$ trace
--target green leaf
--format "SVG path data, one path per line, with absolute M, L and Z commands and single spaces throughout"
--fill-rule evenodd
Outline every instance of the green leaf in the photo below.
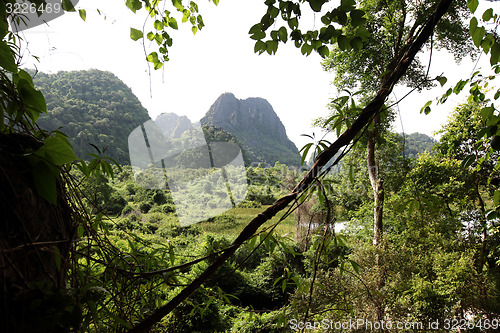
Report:
M 425 113 L 426 115 L 430 113 L 430 106 L 432 103 L 432 101 L 429 101 L 421 108 L 420 113 Z
M 193 34 L 196 35 L 196 34 L 198 30 L 199 29 L 195 26 L 193 26 L 192 29 Z
M 354 10 L 350 12 L 351 24 L 354 27 L 360 26 L 366 22 L 366 18 L 362 17 L 365 15 L 365 12 L 361 10 Z
M 215 5 L 217 6 L 219 4 L 219 0 L 212 0 Z
M 249 32 L 247 33 L 251 34 L 254 34 L 258 32 L 261 32 L 262 30 L 262 24 L 260 23 L 258 23 L 256 24 L 250 28 Z
M 494 96 L 494 99 L 497 100 L 500 96 L 500 89 L 498 89 Z
M 189 10 L 185 9 L 183 12 L 182 22 L 184 23 L 187 22 L 191 15 L 191 12 Z
M 169 20 L 169 24 L 167 24 L 175 30 L 176 30 L 178 29 L 178 25 L 176 19 L 172 17 Z
M 75 163 L 75 164 L 80 171 L 87 177 L 89 177 L 90 171 L 90 170 L 87 165 L 85 161 L 80 159 L 79 159 L 77 163 Z
M 481 41 L 481 47 L 483 50 L 486 55 L 489 52 L 495 41 L 495 39 L 493 35 L 491 34 L 486 34 L 485 38 Z
M 62 0 L 62 6 L 63 10 L 70 12 L 74 12 L 76 11 L 71 1 L 69 0 Z
M 335 21 L 343 26 L 346 26 L 348 22 L 348 18 L 347 17 L 346 12 L 338 10 L 334 13 L 336 14 L 336 18 Z
M 494 205 L 497 206 L 500 204 L 500 190 L 495 190 L 494 195 Z
M 478 6 L 479 2 L 478 0 L 467 0 L 467 5 L 470 11 L 473 13 L 475 12 Z
M 25 79 L 20 78 L 18 82 L 17 86 L 22 102 L 28 106 L 34 109 L 38 112 L 45 112 L 47 111 L 45 98 L 42 93 L 34 88 L 31 82 Z
M 326 25 L 330 25 L 331 21 L 331 20 L 328 15 L 325 15 L 321 17 L 321 19 L 322 23 Z
M 83 21 L 86 21 L 86 10 L 84 9 L 79 9 L 79 14 Z
M 29 73 L 22 69 L 20 69 L 18 73 L 14 75 L 14 81 L 17 85 L 19 81 L 19 79 L 23 79 L 27 81 L 32 86 L 30 87 L 34 87 L 33 80 Z
M 443 76 L 439 76 L 436 78 L 438 82 L 439 82 L 441 86 L 444 86 L 446 84 L 447 80 L 447 78 Z
M 349 178 L 351 183 L 354 184 L 354 169 L 353 165 L 349 165 Z
M 295 17 L 291 18 L 288 22 L 288 26 L 289 24 L 290 29 L 294 30 L 295 29 L 298 27 L 298 21 L 297 17 Z
M 41 160 L 36 160 L 36 162 L 31 158 L 30 161 L 32 168 L 31 172 L 36 190 L 38 194 L 49 202 L 55 205 L 57 204 L 57 191 L 56 184 L 57 178 L 59 174 L 59 170 L 57 167 L 48 164 Z
M 478 47 L 480 46 L 482 41 L 485 34 L 485 28 L 483 27 L 477 27 L 472 35 L 472 37 L 473 41 L 476 47 Z
M 469 155 L 462 161 L 461 166 L 463 169 L 467 169 L 468 168 L 474 163 L 476 159 L 474 155 Z
M 190 8 L 192 12 L 198 13 L 199 9 L 197 4 L 195 2 L 191 1 L 190 4 Z
M 371 34 L 365 27 L 366 26 L 361 26 L 357 28 L 356 32 L 356 36 L 361 38 L 363 41 L 369 38 Z
M 252 39 L 257 40 L 261 40 L 266 37 L 266 33 L 262 31 L 259 31 L 257 32 L 251 36 L 249 37 Z
M 469 31 L 471 35 L 472 36 L 475 31 L 476 30 L 478 26 L 478 22 L 476 17 L 472 17 L 469 24 Z
M 305 162 L 305 160 L 309 151 L 313 144 L 314 143 L 309 143 L 302 147 L 301 151 L 303 150 L 302 156 L 301 159 L 301 166 L 303 166 Z
M 271 31 L 270 35 L 272 40 L 278 41 L 279 39 L 278 35 L 278 31 L 276 30 L 272 30 L 274 31 Z
M 258 40 L 255 44 L 254 48 L 254 52 L 257 53 L 261 54 L 262 53 L 265 51 L 266 51 L 267 45 L 266 43 L 260 40 Z
M 126 3 L 127 7 L 132 11 L 135 13 L 136 11 L 141 9 L 142 7 L 142 2 L 138 0 L 127 0 Z
M 356 273 L 357 274 L 359 275 L 359 266 L 355 261 L 351 260 L 349 260 L 350 263 L 352 267 Z
M 329 51 L 328 47 L 324 46 L 320 46 L 322 47 L 318 48 L 317 52 L 319 53 L 322 58 L 325 58 L 329 56 Z
M 342 35 L 341 35 L 337 37 L 337 42 L 340 49 L 340 50 L 344 51 L 345 50 L 349 50 L 350 46 L 349 40 L 346 36 Z
M 308 1 L 312 10 L 316 12 L 320 12 L 323 4 L 324 4 L 324 1 L 318 0 L 310 0 Z
M 147 35 L 147 39 L 151 41 L 155 39 L 155 34 L 153 32 L 149 32 Z
M 356 5 L 355 0 L 341 0 L 341 6 L 344 7 L 354 7 Z
M 266 50 L 271 56 L 271 54 L 275 54 L 278 48 L 278 42 L 273 40 L 271 40 L 266 42 Z
M 155 20 L 154 24 L 154 28 L 157 30 L 162 30 L 164 26 L 163 22 L 159 20 Z M 142 34 L 142 32 L 140 33 Z M 142 37 L 142 35 L 140 36 Z
M 304 43 L 301 48 L 301 52 L 302 54 L 307 56 L 310 55 L 313 49 L 313 46 L 307 43 Z
M 363 46 L 363 43 L 360 37 L 356 37 L 351 40 L 350 41 L 350 45 L 352 48 L 353 49 L 357 51 L 361 50 Z
M 493 105 L 491 106 L 483 107 L 480 111 L 480 113 L 483 119 L 489 119 L 493 114 L 495 109 Z
M 262 25 L 264 30 L 266 30 L 268 28 L 273 24 L 274 20 L 270 15 L 266 13 L 262 18 L 260 22 Z
M 467 84 L 468 80 L 460 80 L 455 86 L 453 89 L 453 93 L 458 94 L 462 91 L 466 84 Z
M 281 27 L 278 31 L 279 39 L 285 43 L 286 43 L 288 38 L 287 29 L 285 27 Z
M 140 30 L 134 28 L 130 28 L 130 36 L 132 40 L 136 41 L 143 37 L 143 32 Z
M 490 63 L 492 66 L 498 63 L 500 59 L 500 44 L 497 42 L 495 42 L 491 48 Z
M 184 6 L 182 5 L 182 1 L 180 0 L 172 0 L 172 3 L 177 10 L 181 12 L 184 10 Z
M 0 66 L 6 70 L 14 74 L 17 70 L 17 65 L 16 65 L 12 51 L 5 41 L 1 40 L 3 41 L 0 41 Z
M 491 210 L 486 213 L 486 218 L 488 221 L 496 219 L 498 216 L 498 212 L 494 210 Z
M 57 166 L 61 166 L 61 165 L 75 161 L 77 158 L 74 152 L 72 147 L 67 138 L 61 134 L 57 134 L 59 135 L 52 136 L 46 139 L 43 146 L 34 153 L 34 154 L 42 159 L 47 161 Z
M 484 21 L 488 21 L 492 18 L 493 18 L 494 14 L 493 16 L 493 10 L 494 9 L 490 8 L 488 9 L 483 13 L 482 18 Z

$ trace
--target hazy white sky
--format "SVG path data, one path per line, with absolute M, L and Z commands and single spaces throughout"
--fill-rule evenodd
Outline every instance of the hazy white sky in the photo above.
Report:
M 205 0 L 198 2 L 206 26 L 194 36 L 188 24 L 181 24 L 178 15 L 179 31 L 171 34 L 175 41 L 170 51 L 170 60 L 159 72 L 152 69 L 151 88 L 144 51 L 140 41 L 135 42 L 130 39 L 130 27 L 141 29 L 145 19 L 144 13 L 134 15 L 125 5 L 123 0 L 81 0 L 77 7 L 87 10 L 87 19 L 84 23 L 76 13 L 68 13 L 44 25 L 24 31 L 24 38 L 28 43 L 25 52 L 25 63 L 30 68 L 34 62 L 30 55 L 37 55 L 41 61 L 35 65 L 43 72 L 56 72 L 60 70 L 74 70 L 94 68 L 111 71 L 129 86 L 148 110 L 153 119 L 162 112 L 171 112 L 187 116 L 194 122 L 201 118 L 220 94 L 231 91 L 237 98 L 262 97 L 269 101 L 285 126 L 289 137 L 300 149 L 308 140 L 299 135 L 320 131 L 309 127 L 313 119 L 328 114 L 327 104 L 336 94 L 336 89 L 330 83 L 332 75 L 323 71 L 320 64 L 321 57 L 314 53 L 305 58 L 292 44 L 281 45 L 275 56 L 253 54 L 254 41 L 249 38 L 248 31 L 253 24 L 257 23 L 265 12 L 263 1 L 241 0 L 221 0 L 218 6 Z M 415 93 L 399 104 L 405 133 L 420 132 L 432 135 L 446 119 L 448 113 L 454 104 L 449 102 L 444 107 L 434 108 L 430 116 L 420 115 L 419 110 L 427 100 L 434 98 L 446 90 L 447 86 L 420 94 Z M 470 74 L 474 64 L 466 58 L 459 66 L 455 64 L 452 57 L 443 53 L 434 53 L 431 69 L 431 77 L 443 73 L 453 82 Z M 400 99 L 408 89 L 397 88 L 395 92 Z M 305 16 L 309 24 L 315 24 L 315 18 Z M 395 124 L 395 129 L 401 131 L 399 118 Z M 97 7 L 103 15 L 97 13 Z

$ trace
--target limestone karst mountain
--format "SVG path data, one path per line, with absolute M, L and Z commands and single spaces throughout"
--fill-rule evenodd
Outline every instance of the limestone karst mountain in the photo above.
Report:
M 222 129 L 230 133 L 237 138 L 247 153 L 251 162 L 262 162 L 272 166 L 278 161 L 283 164 L 299 166 L 300 160 L 297 147 L 287 138 L 286 129 L 268 101 L 262 98 L 250 98 L 243 100 L 238 99 L 231 93 L 223 94 L 215 101 L 206 114 L 201 120 L 202 125 L 208 124 Z

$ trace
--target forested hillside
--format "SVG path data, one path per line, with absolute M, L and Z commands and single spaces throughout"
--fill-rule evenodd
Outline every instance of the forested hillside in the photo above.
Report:
M 411 158 L 417 158 L 421 154 L 425 152 L 431 152 L 433 147 L 437 142 L 435 139 L 427 135 L 416 132 L 418 133 L 405 134 L 404 142 L 405 146 L 404 151 L 406 157 Z
M 59 129 L 67 135 L 78 157 L 89 160 L 89 153 L 95 154 L 98 152 L 90 144 L 97 146 L 101 151 L 107 146 L 106 156 L 114 159 L 120 164 L 130 164 L 128 145 L 128 135 L 138 126 L 150 119 L 147 111 L 130 89 L 112 73 L 95 70 L 87 71 L 61 72 L 55 74 L 37 73 L 34 77 L 34 84 L 43 92 L 47 102 L 47 112 L 41 115 L 38 123 L 41 128 L 49 131 Z M 238 143 L 243 152 L 245 162 L 248 166 L 253 162 L 263 162 L 272 167 L 277 161 L 289 165 L 298 165 L 299 158 L 297 147 L 288 139 L 283 125 L 267 101 L 260 99 L 251 99 L 241 102 L 236 100 L 232 94 L 224 94 L 210 109 L 202 120 L 204 131 L 208 141 L 218 140 Z M 166 130 L 181 133 L 191 126 L 191 121 L 185 116 L 180 117 L 171 113 L 163 113 L 155 119 L 158 125 Z M 233 96 L 230 102 L 228 96 Z M 231 123 L 226 121 L 232 118 Z M 222 107 L 220 100 L 224 102 Z
M 38 123 L 44 130 L 54 130 L 59 128 L 68 136 L 78 157 L 85 159 L 89 159 L 88 153 L 98 153 L 89 143 L 96 145 L 102 151 L 104 147 L 108 147 L 105 155 L 114 159 L 121 164 L 130 164 L 128 153 L 128 136 L 133 129 L 150 119 L 147 111 L 128 87 L 117 77 L 113 73 L 97 70 L 62 72 L 54 74 L 37 73 L 34 77 L 34 83 L 43 93 L 47 102 L 47 113 L 41 115 Z

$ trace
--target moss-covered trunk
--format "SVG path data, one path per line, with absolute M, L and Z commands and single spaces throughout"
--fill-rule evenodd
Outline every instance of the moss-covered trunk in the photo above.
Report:
M 76 308 L 71 305 L 71 299 L 66 296 L 66 277 L 68 269 L 68 262 L 75 229 L 70 208 L 64 199 L 64 187 L 58 183 L 58 206 L 51 204 L 37 194 L 31 175 L 31 167 L 24 155 L 28 150 L 35 150 L 42 144 L 30 137 L 18 134 L 0 135 L 0 284 L 1 288 L 0 313 L 0 332 L 51 332 L 64 331 L 70 321 L 78 316 Z

